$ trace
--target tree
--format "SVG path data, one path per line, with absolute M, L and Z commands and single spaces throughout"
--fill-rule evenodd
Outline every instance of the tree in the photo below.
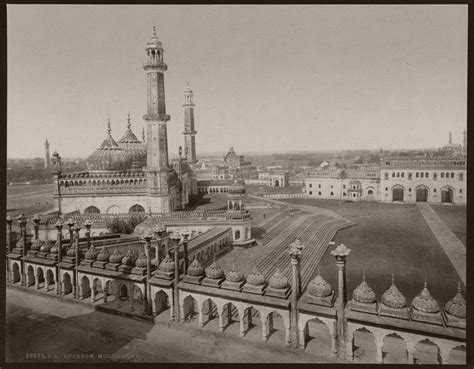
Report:
M 115 217 L 111 219 L 106 221 L 106 225 L 108 230 L 112 233 L 129 234 L 133 233 L 136 226 L 144 221 L 148 217 L 145 215 L 132 215 L 126 219 Z

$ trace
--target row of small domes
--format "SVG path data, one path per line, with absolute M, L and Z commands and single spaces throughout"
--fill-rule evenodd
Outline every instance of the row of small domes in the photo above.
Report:
M 436 313 L 440 310 L 439 303 L 431 295 L 427 287 L 427 283 L 425 282 L 424 287 L 420 293 L 414 297 L 410 305 L 417 310 L 427 313 Z M 404 296 L 395 285 L 394 279 L 392 276 L 392 283 L 388 290 L 386 290 L 382 296 L 381 301 L 386 306 L 397 309 L 404 308 L 407 306 L 407 302 Z M 466 318 L 466 301 L 460 291 L 460 286 L 459 284 L 457 293 L 454 298 L 447 302 L 444 309 L 449 314 L 461 318 Z M 376 297 L 375 292 L 368 286 L 364 275 L 361 283 L 357 286 L 353 292 L 353 299 L 358 302 L 363 303 L 376 303 Z

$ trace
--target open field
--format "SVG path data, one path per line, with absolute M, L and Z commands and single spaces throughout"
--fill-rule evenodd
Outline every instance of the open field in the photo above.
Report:
M 292 203 L 316 206 L 333 210 L 348 219 L 357 223 L 357 227 L 352 227 L 339 232 L 335 239 L 337 243 L 343 243 L 352 250 L 347 263 L 347 275 L 348 299 L 352 298 L 352 292 L 362 279 L 362 274 L 365 269 L 367 282 L 375 292 L 379 300 L 383 292 L 390 286 L 391 273 L 395 273 L 396 283 L 409 302 L 417 294 L 421 291 L 426 276 L 430 292 L 437 299 L 441 306 L 455 295 L 459 278 L 454 268 L 417 208 L 415 204 L 390 204 L 362 202 L 358 203 L 343 203 L 332 200 L 302 199 L 289 199 L 282 201 Z M 328 249 L 320 265 L 322 275 L 334 289 L 337 285 L 337 272 L 334 258 Z
M 34 214 L 46 211 L 54 208 L 53 195 L 54 184 L 44 184 L 40 185 L 29 185 L 7 186 L 7 215 L 15 216 L 21 213 L 27 214 Z
M 431 205 L 434 210 L 443 221 L 463 244 L 466 245 L 466 231 L 467 233 L 466 223 L 467 219 L 466 206 L 453 206 L 435 205 Z

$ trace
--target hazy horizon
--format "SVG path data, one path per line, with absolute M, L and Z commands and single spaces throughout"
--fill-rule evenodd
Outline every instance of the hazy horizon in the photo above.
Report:
M 141 117 L 146 111 L 146 80 L 142 65 L 145 58 L 144 48 L 155 24 L 165 51 L 164 58 L 169 70 L 165 73 L 166 112 L 172 116 L 168 126 L 169 157 L 176 156 L 178 146 L 183 144 L 183 92 L 188 80 L 194 92 L 197 153 L 225 153 L 231 145 L 237 153 L 359 150 L 369 147 L 393 150 L 435 148 L 446 144 L 451 130 L 454 143 L 462 143 L 462 131 L 467 127 L 467 5 L 364 5 L 236 6 L 37 5 L 7 5 L 8 91 L 7 158 L 31 158 L 44 156 L 44 139 L 49 139 L 51 154 L 55 149 L 65 158 L 85 158 L 99 147 L 106 135 L 107 115 L 112 121 L 112 137 L 118 141 L 125 132 L 127 113 L 131 114 L 133 131 L 141 139 L 144 122 Z

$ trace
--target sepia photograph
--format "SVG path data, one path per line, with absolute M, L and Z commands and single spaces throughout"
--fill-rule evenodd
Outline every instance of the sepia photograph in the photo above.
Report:
M 6 284 L 5 357 L 6 364 L 92 363 L 222 363 L 371 364 L 468 364 L 466 324 L 468 5 L 112 5 L 10 4 L 6 6 L 7 76 L 6 240 L 5 267 Z

